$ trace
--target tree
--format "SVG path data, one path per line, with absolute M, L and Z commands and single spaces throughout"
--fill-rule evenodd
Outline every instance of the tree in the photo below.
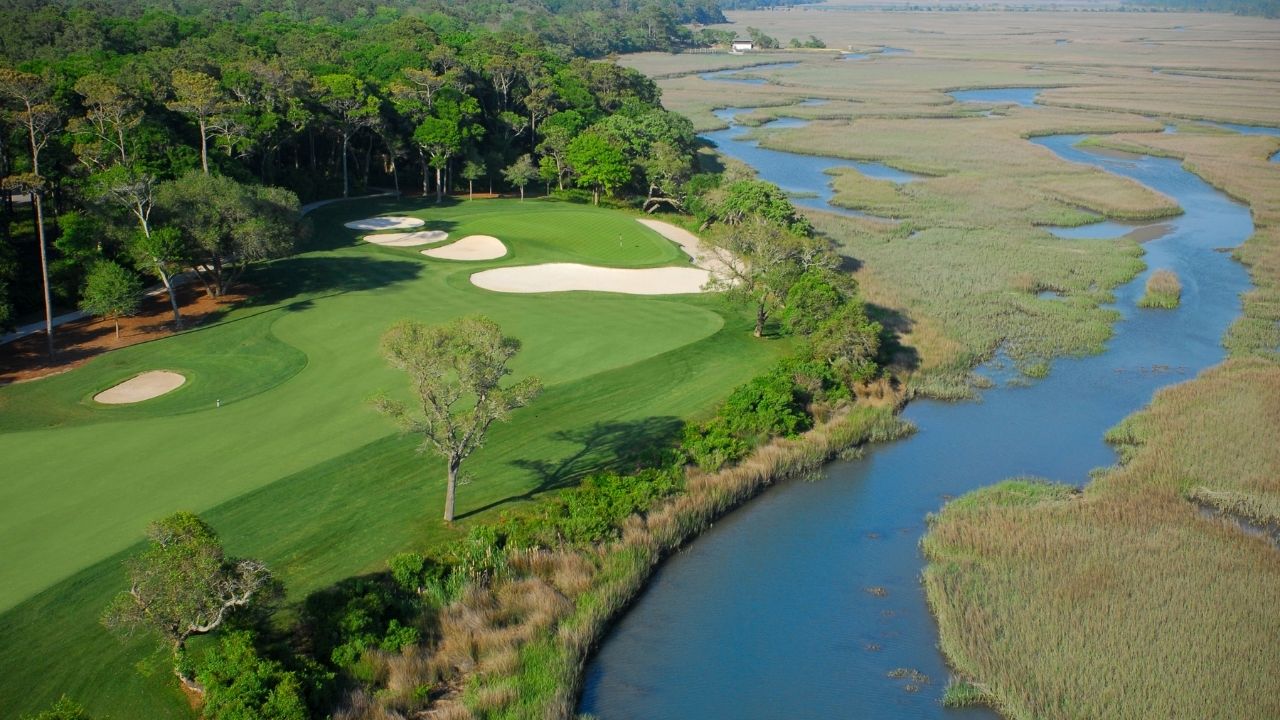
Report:
M 202 282 L 211 297 L 223 296 L 253 261 L 283 256 L 291 251 L 300 232 L 300 206 L 296 196 L 285 189 L 241 184 L 225 176 L 207 175 L 193 171 L 173 181 L 162 184 L 157 190 L 157 206 L 162 210 L 168 224 L 179 229 L 182 241 L 182 253 L 164 252 L 165 257 L 181 256 Z
M 538 169 L 533 163 L 531 157 L 527 154 L 519 157 L 514 163 L 503 170 L 504 178 L 511 184 L 519 187 L 521 202 L 524 198 L 525 186 L 538 176 Z
M 86 115 L 73 124 L 71 131 L 81 139 L 77 144 L 77 153 L 91 170 L 101 169 L 115 163 L 127 164 L 129 160 L 126 132 L 137 126 L 144 118 L 138 102 L 109 77 L 95 73 L 81 77 L 75 84 L 75 90 L 82 97 Z
M 473 199 L 473 187 L 474 181 L 484 176 L 486 171 L 484 164 L 474 159 L 469 159 L 464 163 L 462 171 L 462 177 L 468 181 L 468 193 L 469 199 Z
M 352 136 L 361 129 L 374 126 L 379 116 L 379 103 L 377 98 L 371 94 L 363 81 L 349 74 L 329 74 L 317 78 L 322 90 L 320 102 L 330 112 L 341 139 L 343 186 L 343 197 L 349 197 L 349 178 L 348 167 L 349 143 Z
M 14 101 L 17 106 L 15 117 L 27 134 L 31 161 L 31 172 L 4 178 L 3 188 L 12 192 L 30 193 L 35 211 L 37 234 L 42 273 L 47 347 L 50 357 L 54 356 L 54 344 L 48 258 L 43 211 L 43 195 L 45 188 L 45 180 L 40 171 L 40 155 L 60 125 L 60 117 L 57 111 L 48 101 L 50 94 L 48 83 L 38 76 L 0 67 L 0 94 Z
M 601 189 L 608 194 L 628 181 L 631 175 L 631 167 L 622 151 L 601 134 L 588 130 L 569 143 L 567 150 L 567 160 L 577 175 L 577 184 L 581 187 L 591 187 L 593 191 L 593 204 L 598 205 Z
M 212 119 L 226 108 L 226 98 L 216 79 L 202 72 L 179 68 L 174 70 L 171 77 L 174 99 L 166 104 L 169 109 L 188 115 L 196 120 L 200 135 L 200 144 L 201 166 L 204 173 L 208 174 L 208 146 L 209 126 Z
M 722 262 L 712 275 L 711 287 L 753 303 L 756 309 L 755 338 L 763 337 L 765 325 L 771 315 L 783 306 L 791 288 L 806 270 L 818 267 L 833 268 L 837 262 L 823 241 L 799 236 L 761 218 L 755 218 L 750 221 L 708 236 L 710 243 L 721 251 Z
M 822 323 L 839 312 L 844 305 L 853 299 L 857 283 L 850 277 L 819 267 L 803 273 L 787 292 L 784 313 L 786 323 L 793 332 L 807 336 L 814 334 Z
M 106 609 L 101 622 L 108 628 L 125 636 L 141 631 L 153 632 L 171 647 L 175 674 L 185 687 L 202 693 L 198 683 L 188 675 L 184 656 L 187 642 L 192 636 L 209 633 L 220 627 L 234 610 L 247 606 L 254 598 L 272 589 L 271 574 L 264 564 L 258 560 L 226 558 L 219 538 L 211 527 L 192 512 L 179 512 L 149 525 L 147 550 L 126 562 L 131 589 L 119 593 Z
M 382 396 L 375 401 L 377 408 L 394 419 L 408 432 L 424 436 L 418 451 L 433 450 L 447 462 L 447 478 L 444 521 L 453 522 L 458 471 L 464 460 L 483 444 L 487 430 L 494 422 L 505 421 L 513 410 L 529 404 L 542 390 L 538 378 L 528 377 L 504 388 L 500 383 L 511 372 L 506 364 L 521 348 L 519 340 L 503 335 L 499 326 L 488 318 L 476 316 L 457 319 L 443 326 L 430 326 L 414 321 L 404 321 L 390 328 L 382 339 L 382 351 L 390 365 L 408 374 L 422 412 L 420 416 L 411 414 L 404 404 Z
M 851 299 L 818 326 L 810 338 L 812 352 L 814 357 L 830 365 L 835 373 L 850 387 L 859 382 L 865 382 L 873 379 L 878 371 L 877 358 L 880 348 L 880 338 L 883 331 L 882 324 L 868 319 L 863 303 Z
M 80 305 L 81 309 L 92 315 L 111 319 L 114 323 L 116 338 L 120 339 L 119 318 L 136 314 L 141 304 L 142 286 L 137 276 L 115 262 L 108 260 L 100 260 L 93 265 L 87 276 Z
M 157 181 L 151 173 L 122 164 L 96 175 L 93 179 L 98 197 L 111 201 L 126 208 L 139 221 L 140 233 L 129 248 L 136 262 L 148 272 L 155 274 L 162 282 L 169 299 L 176 329 L 182 329 L 182 319 L 172 279 L 180 270 L 185 256 L 179 232 L 174 228 L 164 228 L 153 230 L 150 219 L 155 206 Z
M 91 720 L 91 717 L 83 707 L 66 695 L 62 695 L 49 709 L 32 716 L 23 716 L 22 720 Z
M 712 205 L 714 218 L 727 225 L 738 225 L 759 218 L 781 226 L 797 235 L 810 236 L 814 232 L 808 219 L 799 213 L 784 192 L 776 184 L 757 180 L 741 180 L 727 186 L 721 199 Z

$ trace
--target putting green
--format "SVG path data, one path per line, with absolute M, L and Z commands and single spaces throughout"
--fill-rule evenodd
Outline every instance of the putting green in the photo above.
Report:
M 380 389 L 408 398 L 407 381 L 379 357 L 377 339 L 391 323 L 407 317 L 437 323 L 468 313 L 485 313 L 525 344 L 513 365 L 517 376 L 536 373 L 548 387 L 543 397 L 492 432 L 490 441 L 464 468 L 475 480 L 460 491 L 459 512 L 464 519 L 510 508 L 543 492 L 570 484 L 589 471 L 620 464 L 643 436 L 672 437 L 682 418 L 698 416 L 786 349 L 786 343 L 750 339 L 750 319 L 714 296 L 651 297 L 588 293 L 522 296 L 485 292 L 467 280 L 476 269 L 556 261 L 619 267 L 690 266 L 677 247 L 623 213 L 555 202 L 479 201 L 440 208 L 363 200 L 314 212 L 317 233 L 308 252 L 257 268 L 247 280 L 261 290 L 253 304 L 231 310 L 219 323 L 103 356 L 73 372 L 33 383 L 0 388 L 0 453 L 6 460 L 6 481 L 0 485 L 0 550 L 6 581 L 0 586 L 0 631 L 11 649 L 36 641 L 66 649 L 38 668 L 0 650 L 0 697 L 21 698 L 19 706 L 0 703 L 0 714 L 30 711 L 72 689 L 97 715 L 182 717 L 164 677 L 141 678 L 131 668 L 147 645 L 120 646 L 96 624 L 97 614 L 121 581 L 117 555 L 138 542 L 148 521 L 182 508 L 207 514 L 234 552 L 265 558 L 296 596 L 348 575 L 379 568 L 394 551 L 450 537 L 438 519 L 441 492 L 437 460 L 413 453 L 414 438 L 403 438 L 367 402 Z M 511 252 L 499 260 L 466 264 L 434 261 L 411 249 L 368 245 L 342 222 L 385 212 L 422 217 L 428 229 L 502 237 Z M 187 377 L 183 390 L 129 406 L 105 407 L 91 402 L 95 393 L 157 366 Z

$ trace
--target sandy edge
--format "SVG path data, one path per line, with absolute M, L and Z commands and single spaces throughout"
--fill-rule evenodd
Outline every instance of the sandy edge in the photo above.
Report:
M 422 254 L 434 258 L 463 261 L 478 261 L 496 259 L 503 257 L 507 254 L 507 248 L 498 238 L 486 235 L 470 235 L 444 246 L 422 251 Z
M 126 404 L 144 401 L 171 392 L 184 384 L 186 379 L 183 375 L 171 371 L 159 370 L 144 372 L 95 395 L 93 401 L 104 404 Z
M 363 240 L 370 243 L 390 247 L 411 247 L 442 242 L 447 239 L 448 233 L 438 230 L 428 230 L 405 233 L 386 233 L 363 236 Z
M 380 217 L 369 218 L 348 222 L 343 225 L 349 229 L 362 230 L 378 230 L 409 229 L 423 226 L 426 222 L 421 219 L 403 216 L 378 216 Z
M 717 274 L 722 274 L 727 269 L 727 265 L 717 250 L 704 244 L 697 236 L 685 229 L 664 221 L 644 218 L 637 218 L 637 222 L 657 232 L 665 238 L 678 245 L 690 258 L 696 266 Z
M 497 268 L 472 274 L 470 279 L 473 284 L 483 289 L 508 293 L 531 293 L 577 291 L 610 292 L 639 295 L 664 295 L 701 293 L 710 279 L 710 274 L 706 269 L 686 267 L 667 267 L 636 269 L 600 267 L 571 263 L 547 263 L 545 264 Z

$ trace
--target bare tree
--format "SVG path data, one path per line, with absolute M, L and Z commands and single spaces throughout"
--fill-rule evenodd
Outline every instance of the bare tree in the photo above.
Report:
M 259 560 L 226 558 L 216 532 L 192 512 L 179 512 L 162 520 L 152 523 L 148 529 L 149 547 L 140 555 L 127 562 L 131 589 L 119 593 L 105 611 L 102 621 L 107 628 L 126 636 L 141 630 L 155 633 L 172 647 L 175 674 L 186 687 L 196 692 L 204 692 L 194 680 L 185 673 L 183 658 L 187 641 L 193 636 L 212 632 L 220 626 L 234 610 L 247 606 L 251 601 L 274 587 L 269 569 Z
M 447 462 L 447 480 L 444 521 L 453 522 L 458 471 L 464 460 L 483 445 L 486 433 L 492 423 L 506 420 L 512 411 L 530 403 L 541 392 L 541 381 L 531 376 L 504 388 L 499 384 L 510 372 L 506 364 L 522 346 L 517 339 L 504 336 L 499 326 L 488 318 L 476 316 L 457 319 L 446 325 L 433 327 L 414 321 L 404 321 L 390 328 L 382 339 L 382 352 L 392 366 L 408 373 L 422 411 L 421 417 L 411 413 L 404 404 L 383 396 L 375 400 L 376 407 L 399 423 L 406 431 L 424 436 L 418 451 L 433 450 Z

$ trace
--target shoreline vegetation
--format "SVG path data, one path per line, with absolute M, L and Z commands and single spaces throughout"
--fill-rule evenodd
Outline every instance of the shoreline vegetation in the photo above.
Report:
M 1099 472 L 1084 488 L 1024 479 L 1010 480 L 957 498 L 932 517 L 921 546 L 929 561 L 922 581 L 939 626 L 942 650 L 956 671 L 943 699 L 948 706 L 989 705 L 1010 718 L 1081 716 L 1271 717 L 1280 714 L 1276 693 L 1265 681 L 1280 672 L 1270 639 L 1280 634 L 1275 615 L 1264 610 L 1280 602 L 1280 557 L 1275 540 L 1280 517 L 1280 453 L 1268 439 L 1280 431 L 1280 185 L 1254 144 L 1226 134 L 1128 134 L 1090 139 L 1089 145 L 1179 159 L 1185 168 L 1252 209 L 1256 230 L 1232 255 L 1248 269 L 1254 287 L 1243 295 L 1243 310 L 1222 339 L 1229 359 L 1190 380 L 1160 391 L 1149 406 L 1123 421 L 1105 435 L 1121 457 L 1119 465 Z M 1173 284 L 1165 280 L 1166 294 L 1177 305 Z

